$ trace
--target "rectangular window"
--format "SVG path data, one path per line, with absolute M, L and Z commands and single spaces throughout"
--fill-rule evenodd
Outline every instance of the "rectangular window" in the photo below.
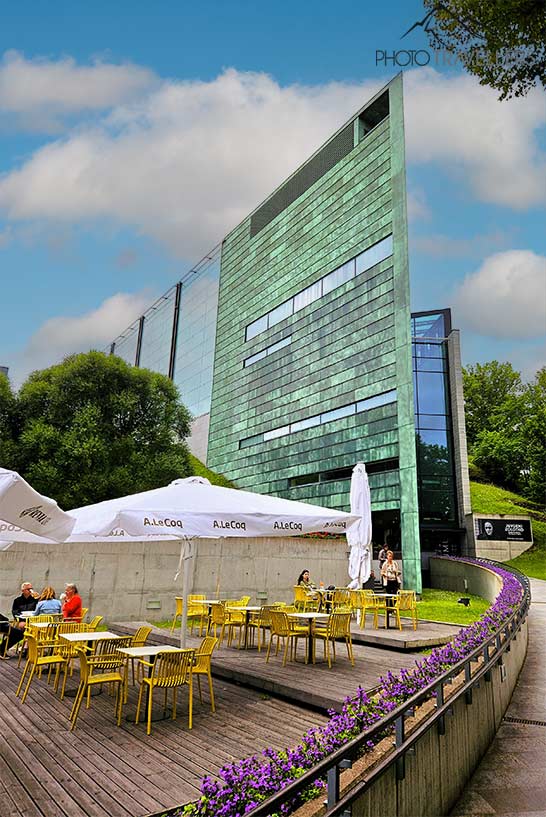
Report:
M 352 259 L 335 270 L 331 273 L 325 276 L 322 280 L 323 287 L 322 289 L 323 295 L 325 295 L 343 284 L 355 276 L 355 259 Z
M 356 276 L 389 257 L 393 252 L 393 238 L 391 234 L 363 252 L 356 258 Z
M 290 427 L 292 433 L 319 425 L 321 421 L 320 416 L 321 415 L 317 415 L 313 417 L 306 418 L 302 420 L 292 423 Z
M 267 354 L 267 350 L 263 350 L 245 359 L 243 364 L 246 368 L 261 359 L 265 358 Z
M 397 394 L 396 390 L 391 390 L 391 391 L 362 400 L 357 402 L 356 407 L 357 413 L 371 409 L 380 406 L 396 402 L 397 398 Z
M 280 437 L 290 434 L 290 426 L 286 426 L 277 428 L 267 432 L 263 433 L 263 440 L 266 441 Z
M 266 315 L 259 318 L 255 321 L 247 326 L 246 329 L 245 339 L 248 341 L 267 329 L 267 315 Z
M 285 347 L 290 344 L 292 339 L 290 335 L 288 337 L 272 345 L 265 350 L 268 355 L 272 354 L 277 351 Z
M 261 442 L 263 442 L 264 437 L 263 433 L 239 440 L 239 447 L 240 449 L 252 446 Z
M 271 311 L 268 316 L 268 327 L 271 327 L 293 314 L 293 300 L 290 299 Z
M 355 404 L 351 404 L 322 414 L 321 413 L 320 418 L 321 424 L 327 423 L 336 420 L 355 414 Z
M 294 312 L 297 312 L 316 300 L 320 299 L 322 295 L 322 280 L 320 280 L 305 289 L 301 292 L 294 296 Z

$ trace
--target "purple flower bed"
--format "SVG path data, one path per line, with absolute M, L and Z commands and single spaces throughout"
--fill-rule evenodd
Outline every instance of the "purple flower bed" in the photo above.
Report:
M 346 699 L 340 712 L 331 711 L 327 725 L 309 730 L 296 748 L 277 751 L 271 748 L 265 749 L 262 753 L 222 767 L 217 781 L 208 776 L 202 779 L 200 800 L 170 812 L 171 817 L 242 817 L 263 801 L 295 780 L 317 763 L 374 724 L 451 667 L 466 657 L 482 644 L 485 639 L 509 618 L 522 601 L 523 587 L 514 575 L 498 566 L 475 559 L 462 560 L 484 566 L 503 577 L 503 586 L 494 603 L 478 621 L 460 631 L 448 645 L 434 649 L 430 655 L 418 661 L 412 670 L 402 669 L 398 676 L 389 672 L 386 678 L 380 678 L 378 694 L 371 700 L 362 688 Z M 304 802 L 317 796 L 325 786 L 324 780 L 317 779 L 313 786 L 291 803 L 282 807 L 277 814 L 287 815 Z M 368 750 L 381 738 L 368 742 Z

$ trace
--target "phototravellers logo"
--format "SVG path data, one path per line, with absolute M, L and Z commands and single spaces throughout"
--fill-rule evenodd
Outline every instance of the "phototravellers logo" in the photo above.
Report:
M 19 518 L 29 517 L 37 521 L 40 525 L 45 526 L 51 521 L 51 517 L 46 514 L 42 508 L 42 506 L 36 506 L 25 509 L 20 513 Z
M 514 64 L 521 55 L 518 49 L 501 49 L 492 53 L 481 47 L 469 48 L 465 53 L 464 60 L 457 54 L 446 48 L 437 48 L 432 47 L 416 49 L 407 48 L 401 49 L 375 49 L 375 66 L 388 67 L 392 66 L 401 68 L 433 66 L 438 67 L 453 67 L 459 65 L 469 68 L 480 65 L 497 64 L 509 65 Z M 421 19 L 414 22 L 401 36 L 402 40 L 417 30 L 426 33 L 433 41 L 442 42 L 442 37 L 437 27 L 437 23 L 434 17 L 435 11 L 431 10 Z

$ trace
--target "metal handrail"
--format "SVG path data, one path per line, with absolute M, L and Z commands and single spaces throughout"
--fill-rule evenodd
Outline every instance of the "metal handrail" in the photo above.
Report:
M 483 676 L 489 682 L 492 668 L 497 664 L 502 664 L 503 653 L 510 650 L 510 643 L 519 631 L 527 615 L 530 603 L 530 584 L 528 578 L 515 569 L 502 564 L 502 568 L 513 574 L 520 582 L 524 589 L 522 601 L 517 610 L 478 647 L 466 657 L 433 680 L 428 686 L 416 693 L 385 717 L 305 772 L 297 779 L 247 813 L 247 817 L 267 817 L 289 801 L 295 798 L 319 778 L 326 778 L 328 782 L 328 809 L 322 817 L 342 817 L 348 808 L 382 774 L 395 763 L 398 779 L 403 779 L 405 771 L 405 755 L 422 736 L 437 722 L 443 735 L 445 717 L 451 710 L 455 701 L 464 696 L 469 705 L 472 701 L 472 689 Z M 395 736 L 395 750 L 378 763 L 364 780 L 357 784 L 343 797 L 339 798 L 339 776 L 342 769 L 350 767 L 368 741 L 393 728 Z M 423 703 L 435 694 L 437 700 L 435 710 L 406 737 L 404 727 L 406 714 Z M 461 673 L 465 672 L 465 683 L 444 702 L 444 685 Z M 483 662 L 472 674 L 472 664 L 483 657 Z M 499 566 L 495 561 L 480 559 L 480 564 Z

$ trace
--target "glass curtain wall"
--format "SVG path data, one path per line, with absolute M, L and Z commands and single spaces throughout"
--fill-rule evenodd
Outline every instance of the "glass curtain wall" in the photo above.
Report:
M 139 366 L 165 375 L 169 375 L 169 366 L 176 288 L 172 288 L 146 312 L 143 327 Z
M 446 324 L 449 319 L 445 311 L 438 313 L 412 316 L 413 366 L 419 503 L 421 525 L 452 528 L 457 525 L 457 515 L 451 420 L 446 337 L 450 330 Z

